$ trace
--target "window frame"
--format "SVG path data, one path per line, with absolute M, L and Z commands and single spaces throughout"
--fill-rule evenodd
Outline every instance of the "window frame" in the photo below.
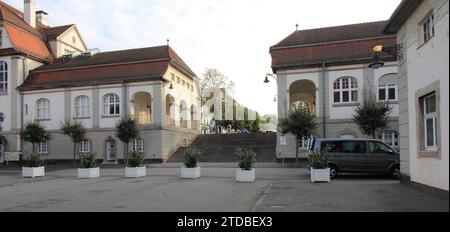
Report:
M 379 140 L 383 141 L 386 144 L 394 148 L 398 149 L 400 146 L 400 135 L 397 131 L 393 130 L 384 130 L 379 136 Z M 387 135 L 391 136 L 389 141 Z
M 2 60 L 1 62 L 0 60 L 0 67 L 2 67 L 2 69 L 0 69 L 0 95 L 7 95 L 9 91 L 8 90 L 9 86 L 8 73 L 8 67 L 9 67 L 7 62 Z
M 333 82 L 333 92 L 332 96 L 334 105 L 335 104 L 350 104 L 359 103 L 360 101 L 359 93 L 360 93 L 359 87 L 359 83 L 357 79 L 353 77 L 342 77 L 337 79 Z M 348 93 L 348 97 L 349 101 L 344 101 L 344 93 Z M 356 92 L 356 96 L 357 100 L 355 101 L 353 100 L 354 94 L 355 90 Z M 336 94 L 339 94 L 339 101 L 336 101 Z M 348 87 L 344 88 L 345 84 L 344 81 L 348 81 L 347 83 Z
M 420 25 L 421 25 L 422 29 L 422 34 L 423 44 L 427 43 L 429 41 L 434 37 L 435 33 L 434 22 L 435 22 L 434 13 L 431 12 L 426 16 Z
M 430 151 L 437 151 L 438 149 L 438 138 L 437 132 L 438 134 L 437 125 L 437 98 L 436 93 L 432 93 L 428 95 L 427 95 L 422 98 L 423 109 L 423 121 L 424 140 L 425 150 Z M 429 134 L 428 133 L 428 120 L 432 120 L 433 123 L 431 128 L 433 132 L 432 133 L 433 144 L 430 146 L 428 139 Z M 435 99 L 434 104 L 435 102 L 435 110 L 432 112 L 427 113 L 428 103 L 428 99 L 432 98 L 433 96 Z
M 90 118 L 91 116 L 91 104 L 90 99 L 89 97 L 85 95 L 83 95 L 76 97 L 74 100 L 74 110 L 75 114 L 74 117 L 77 118 Z M 83 110 L 84 107 L 84 112 Z
M 42 98 L 36 101 L 36 120 L 51 120 L 51 107 L 50 100 L 45 98 Z
M 82 140 L 79 144 L 79 149 L 80 153 L 87 153 L 91 152 L 91 144 L 90 140 L 86 139 Z
M 132 151 L 143 152 L 145 152 L 144 141 L 142 138 L 135 138 L 132 143 Z
M 38 154 L 43 155 L 49 154 L 49 145 L 48 141 L 45 141 L 38 143 L 38 150 L 37 148 Z
M 121 112 L 121 108 L 120 104 L 121 104 L 120 96 L 114 93 L 110 93 L 103 96 L 103 106 L 102 115 L 105 116 L 120 116 Z M 113 97 L 115 101 L 111 102 L 111 100 Z M 115 109 L 113 111 L 115 112 L 111 113 L 111 109 Z M 113 108 L 110 107 L 112 106 Z

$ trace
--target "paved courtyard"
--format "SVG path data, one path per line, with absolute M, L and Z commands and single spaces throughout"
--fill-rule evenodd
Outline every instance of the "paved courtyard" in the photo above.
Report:
M 257 170 L 257 182 L 248 184 L 235 182 L 235 168 L 231 165 L 210 164 L 203 168 L 202 178 L 195 180 L 184 180 L 179 177 L 180 171 L 176 163 L 168 165 L 151 165 L 148 171 L 148 177 L 139 179 L 124 179 L 124 170 L 117 168 L 102 169 L 102 178 L 87 180 L 76 179 L 76 169 L 51 169 L 44 178 L 30 179 L 21 179 L 19 170 L 0 168 L 0 211 L 5 212 L 61 212 L 108 211 L 181 212 L 214 212 L 218 211 L 233 212 L 271 212 L 374 211 L 380 212 L 403 211 L 449 211 L 449 199 L 442 199 L 423 191 L 401 184 L 397 181 L 378 176 L 349 175 L 340 177 L 329 184 L 312 184 L 309 180 L 308 169 L 281 168 L 278 164 L 260 164 Z

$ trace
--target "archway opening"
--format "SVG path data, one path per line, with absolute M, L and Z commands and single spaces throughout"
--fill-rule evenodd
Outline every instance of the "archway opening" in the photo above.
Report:
M 143 125 L 152 123 L 152 99 L 150 94 L 145 92 L 140 92 L 133 95 L 132 100 L 131 114 L 133 118 L 137 121 L 138 124 Z
M 172 95 L 168 94 L 166 97 L 166 124 L 170 126 L 175 126 L 176 123 L 175 118 L 175 99 Z
M 307 109 L 311 113 L 315 115 L 317 114 L 316 109 L 316 91 L 317 89 L 315 85 L 312 81 L 306 80 L 301 80 L 294 82 L 290 87 L 289 91 L 290 95 L 290 109 L 303 107 Z

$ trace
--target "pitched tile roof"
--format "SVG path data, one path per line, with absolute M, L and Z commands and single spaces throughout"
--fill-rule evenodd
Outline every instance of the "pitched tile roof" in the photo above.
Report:
M 71 25 L 66 25 L 62 26 L 54 27 L 43 28 L 42 30 L 43 32 L 46 36 L 49 41 L 51 40 L 55 40 L 61 35 L 75 25 L 73 24 L 69 24 Z
M 381 37 L 385 36 L 382 32 L 385 26 L 387 21 L 379 21 L 377 22 L 372 22 L 356 24 L 322 28 L 313 29 L 297 31 L 294 32 L 290 35 L 277 44 L 272 47 L 274 48 L 279 47 L 294 46 L 312 44 L 332 42 L 361 39 L 369 38 L 374 37 Z
M 23 13 L 5 3 L 0 0 L 0 22 L 3 22 L 8 34 L 12 44 L 17 51 L 23 53 L 30 55 L 38 59 L 46 61 L 50 61 L 54 58 L 52 54 L 46 43 L 45 38 L 39 30 L 44 28 L 43 24 L 37 23 L 37 28 L 34 28 L 27 24 L 23 19 Z
M 396 46 L 396 36 L 391 34 L 389 35 L 382 34 L 383 29 L 386 21 L 378 22 L 358 24 L 308 30 L 295 32 L 279 43 L 271 47 L 270 52 L 272 56 L 272 67 L 275 72 L 280 69 L 284 69 L 305 67 L 316 67 L 320 66 L 324 63 L 337 65 L 357 63 L 366 63 L 372 61 L 373 53 L 373 47 L 380 44 L 387 46 Z M 384 54 L 381 58 L 386 61 L 396 60 L 396 58 Z
M 167 71 L 170 64 L 191 78 L 195 77 L 194 73 L 176 53 L 175 51 L 168 46 L 160 46 L 158 47 L 153 47 L 100 53 L 90 57 L 80 56 L 69 59 L 59 58 L 50 64 L 42 66 L 32 71 L 29 77 L 19 89 L 24 91 L 29 90 L 34 90 L 46 88 L 55 88 L 79 86 L 86 86 L 112 83 L 131 82 L 151 80 L 162 80 L 163 76 Z

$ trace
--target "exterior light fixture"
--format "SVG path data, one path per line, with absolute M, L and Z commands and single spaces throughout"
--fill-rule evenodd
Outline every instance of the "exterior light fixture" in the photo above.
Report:
M 272 74 L 268 73 L 267 75 L 266 73 L 265 81 L 263 82 L 267 84 L 270 83 L 269 77 L 270 77 L 276 78 L 277 77 L 276 74 Z
M 384 53 L 386 53 L 398 59 L 402 59 L 403 57 L 402 52 L 401 54 L 402 46 L 400 45 L 390 47 L 386 47 L 382 45 L 378 45 L 373 48 L 374 53 L 373 57 L 373 61 L 369 66 L 369 68 L 376 69 L 378 69 L 384 66 L 386 64 L 380 60 L 380 56 Z

